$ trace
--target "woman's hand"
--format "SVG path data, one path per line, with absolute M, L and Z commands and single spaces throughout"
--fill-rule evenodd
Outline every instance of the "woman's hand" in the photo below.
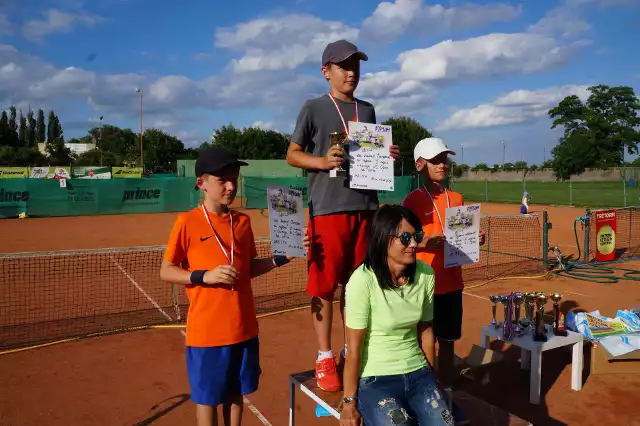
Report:
M 361 417 L 356 407 L 356 402 L 350 402 L 352 403 L 347 403 L 343 405 L 343 409 L 340 415 L 340 426 L 361 426 Z
M 486 232 L 482 231 L 479 234 L 479 245 L 482 246 L 485 244 L 486 240 Z

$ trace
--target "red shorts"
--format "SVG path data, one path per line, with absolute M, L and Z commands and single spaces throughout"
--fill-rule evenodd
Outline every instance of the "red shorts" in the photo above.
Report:
M 308 229 L 311 245 L 308 257 L 308 274 L 307 293 L 313 297 L 326 297 L 334 294 L 339 284 L 346 284 L 351 274 L 365 259 L 368 239 L 368 227 L 374 211 L 355 211 L 313 217 L 309 220 Z

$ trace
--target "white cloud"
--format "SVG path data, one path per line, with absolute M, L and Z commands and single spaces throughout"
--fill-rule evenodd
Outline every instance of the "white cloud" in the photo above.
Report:
M 305 65 L 316 64 L 319 68 L 324 47 L 329 43 L 343 38 L 355 42 L 358 37 L 358 30 L 349 27 L 341 22 L 324 20 L 310 15 L 296 14 L 289 14 L 280 17 L 256 19 L 231 27 L 218 29 L 215 34 L 215 47 L 244 51 L 244 55 L 238 59 L 234 59 L 231 64 L 234 70 L 240 72 L 266 70 L 292 70 Z
M 461 80 L 481 80 L 493 76 L 523 73 L 533 73 L 559 66 L 565 63 L 574 51 L 582 46 L 583 42 L 564 45 L 559 43 L 553 38 L 535 34 L 517 33 L 513 34 L 491 34 L 459 41 L 447 40 L 425 49 L 417 49 L 403 52 L 397 56 L 398 70 L 369 73 L 363 76 L 358 95 L 367 99 L 375 100 L 388 115 L 403 114 L 428 106 L 443 86 Z
M 13 35 L 13 30 L 11 22 L 10 22 L 7 14 L 5 13 L 0 13 L 0 35 L 8 36 Z
M 209 53 L 198 53 L 194 55 L 193 54 L 193 59 L 197 61 L 208 61 L 214 58 L 213 54 Z
M 251 124 L 250 127 L 253 127 L 258 128 L 264 130 L 275 130 L 275 123 L 270 121 L 260 121 L 260 120 Z
M 55 9 L 49 9 L 43 12 L 43 19 L 34 19 L 25 23 L 22 29 L 23 37 L 28 40 L 36 42 L 41 40 L 48 35 L 56 33 L 66 33 L 78 26 L 82 26 L 93 27 L 104 19 L 99 16 L 82 12 L 75 13 L 65 12 Z
M 592 27 L 582 16 L 582 9 L 579 7 L 589 1 L 581 0 L 566 0 L 559 6 L 552 9 L 541 19 L 528 27 L 528 32 L 552 36 L 560 35 L 565 38 L 575 37 L 591 31 Z
M 449 117 L 437 125 L 436 130 L 441 131 L 469 128 L 482 128 L 520 123 L 546 116 L 547 112 L 567 96 L 576 95 L 582 99 L 586 99 L 589 95 L 588 86 L 576 85 L 566 85 L 558 87 L 552 87 L 535 91 L 525 90 L 519 90 L 513 91 L 499 97 L 487 104 L 481 104 L 472 108 L 458 110 Z
M 439 4 L 429 5 L 423 4 L 423 0 L 396 0 L 392 2 L 383 2 L 378 5 L 372 15 L 363 22 L 361 30 L 361 39 L 376 42 L 392 42 L 408 31 L 420 34 L 428 33 L 432 34 L 444 31 L 474 28 L 484 26 L 491 23 L 509 21 L 519 16 L 522 8 L 502 3 L 496 3 L 482 4 L 466 3 L 450 7 Z
M 200 112 L 194 113 L 195 109 L 215 110 L 219 109 L 268 108 L 271 113 L 271 120 L 284 117 L 291 119 L 305 99 L 324 89 L 326 84 L 321 78 L 298 75 L 286 71 L 250 73 L 225 73 L 196 80 L 177 75 L 154 77 L 134 73 L 126 74 L 100 74 L 74 67 L 59 68 L 35 56 L 23 53 L 9 45 L 0 45 L 0 105 L 11 105 L 58 110 L 77 101 L 85 101 L 91 108 L 86 117 L 76 117 L 76 121 L 85 121 L 92 117 L 103 115 L 111 122 L 124 119 L 137 119 L 139 112 L 139 96 L 134 89 L 140 86 L 143 96 L 144 127 L 157 127 L 174 131 L 187 131 L 189 125 L 202 119 Z

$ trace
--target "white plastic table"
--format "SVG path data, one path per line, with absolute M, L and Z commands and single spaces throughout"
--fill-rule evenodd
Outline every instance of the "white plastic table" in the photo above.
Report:
M 529 368 L 529 359 L 531 364 L 530 383 L 530 402 L 533 404 L 540 404 L 540 387 L 542 368 L 542 352 L 566 346 L 573 346 L 571 388 L 576 391 L 581 390 L 582 386 L 583 356 L 583 349 L 584 341 L 582 335 L 571 331 L 567 331 L 568 336 L 556 336 L 548 332 L 546 342 L 538 342 L 533 340 L 533 335 L 530 331 L 521 336 L 515 337 L 510 341 L 505 341 L 502 335 L 502 329 L 489 325 L 482 328 L 481 334 L 482 336 L 481 347 L 488 348 L 492 338 L 503 341 L 521 348 L 521 368 L 525 369 Z M 549 326 L 546 331 L 550 331 Z

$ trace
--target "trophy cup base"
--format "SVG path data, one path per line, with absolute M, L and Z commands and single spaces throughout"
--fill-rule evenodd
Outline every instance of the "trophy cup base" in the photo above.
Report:
M 547 342 L 548 340 L 547 336 L 543 334 L 544 335 L 539 335 L 535 334 L 533 340 L 539 342 Z
M 565 337 L 568 336 L 568 332 L 565 330 L 554 330 L 554 335 L 557 336 Z

